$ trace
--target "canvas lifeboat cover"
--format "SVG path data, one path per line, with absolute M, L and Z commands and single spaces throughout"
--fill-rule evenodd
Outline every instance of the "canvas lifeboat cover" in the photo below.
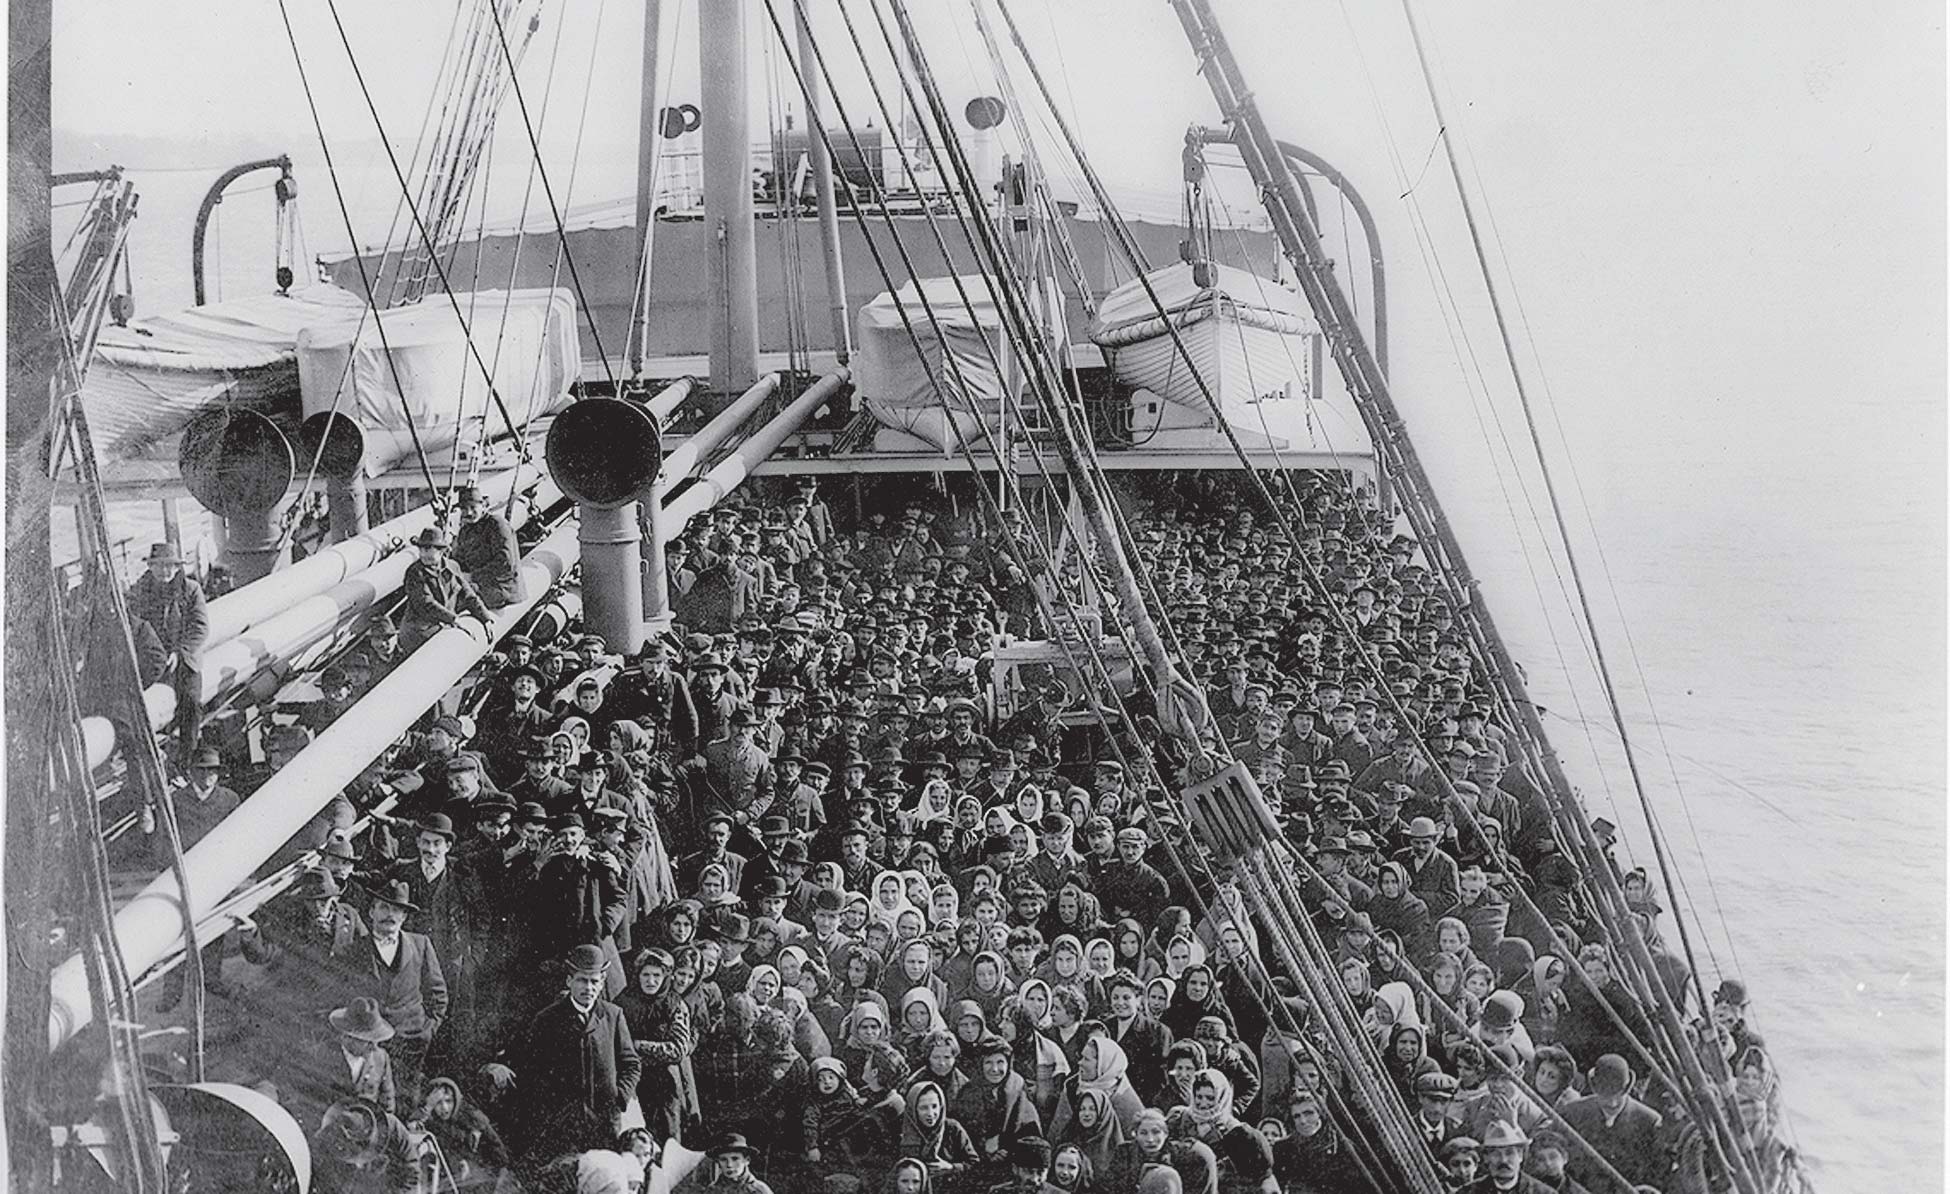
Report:
M 1319 327 L 1302 298 L 1285 287 L 1243 269 L 1210 262 L 1212 286 L 1198 286 L 1192 265 L 1179 261 L 1144 275 L 1156 297 L 1156 304 L 1137 278 L 1118 287 L 1105 296 L 1089 329 L 1090 340 L 1108 350 L 1167 336 L 1166 319 L 1181 331 L 1211 318 L 1230 318 L 1256 330 L 1289 335 L 1318 333 Z
M 369 435 L 397 441 L 416 431 L 423 445 L 450 444 L 463 423 L 477 434 L 480 419 L 488 419 L 490 437 L 507 430 L 486 384 L 482 363 L 493 369 L 494 387 L 518 427 L 531 416 L 548 413 L 565 404 L 581 363 L 573 295 L 563 287 L 457 293 L 458 314 L 444 295 L 430 296 L 414 305 L 383 310 L 355 325 L 331 324 L 302 330 L 297 348 L 303 415 L 332 411 L 353 417 Z M 369 451 L 365 462 L 368 473 L 383 472 L 393 458 L 383 451 Z M 464 328 L 471 328 L 480 359 L 477 364 Z
M 1001 323 L 981 275 L 960 277 L 961 290 L 950 277 L 922 279 L 923 292 L 912 282 L 891 293 L 883 292 L 863 307 L 856 322 L 856 385 L 869 411 L 888 429 L 914 437 L 944 453 L 959 449 L 955 429 L 944 415 L 936 381 L 946 394 L 961 435 L 976 443 L 980 435 L 977 415 L 991 427 L 999 425 L 1004 396 L 1003 383 L 992 362 L 990 348 L 998 359 L 1008 351 Z M 915 330 L 911 339 L 902 312 Z
M 1212 427 L 1208 390 L 1233 429 L 1248 438 L 1281 447 L 1320 446 L 1315 407 L 1322 396 L 1312 393 L 1312 338 L 1319 334 L 1319 326 L 1302 298 L 1276 283 L 1241 269 L 1211 263 L 1208 285 L 1199 285 L 1191 265 L 1180 262 L 1145 274 L 1157 302 L 1137 278 L 1108 293 L 1088 331 L 1120 383 L 1159 397 L 1157 430 Z

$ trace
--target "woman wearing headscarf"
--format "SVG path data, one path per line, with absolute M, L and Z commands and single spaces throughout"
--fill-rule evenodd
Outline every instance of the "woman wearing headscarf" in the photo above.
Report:
M 473 1184 L 492 1189 L 499 1173 L 509 1166 L 509 1155 L 505 1144 L 488 1116 L 464 1097 L 458 1084 L 451 1078 L 439 1077 L 431 1080 L 412 1121 L 426 1130 L 439 1144 L 442 1156 L 463 1189 Z
M 1171 1031 L 1173 1039 L 1191 1038 L 1195 1033 L 1199 1020 L 1207 1015 L 1217 1015 L 1230 1026 L 1234 1023 L 1232 1015 L 1219 988 L 1212 968 L 1201 963 L 1189 966 L 1179 978 L 1171 1004 L 1161 1021 Z
M 1374 1190 L 1318 1095 L 1305 1087 L 1296 1087 L 1287 1101 L 1286 1134 L 1272 1145 L 1274 1172 L 1280 1182 L 1283 1194 L 1369 1194 Z
M 791 1030 L 795 1048 L 808 1062 L 832 1055 L 831 1039 L 819 1017 L 812 1012 L 810 1002 L 804 992 L 798 987 L 788 986 L 782 989 L 776 1005 Z
M 1165 947 L 1162 974 L 1176 983 L 1182 981 L 1183 974 L 1191 966 L 1205 963 L 1204 946 L 1188 931 L 1174 937 Z
M 1407 1106 L 1416 1106 L 1415 1082 L 1421 1075 L 1438 1071 L 1439 1067 L 1427 1051 L 1424 1028 L 1415 1021 L 1396 1022 L 1390 1033 L 1383 1057 L 1383 1070 L 1401 1094 Z
M 1098 1089 L 1079 1089 L 1076 1095 L 1075 1110 L 1062 1125 L 1052 1127 L 1052 1144 L 1079 1147 L 1095 1172 L 1106 1173 L 1114 1159 L 1116 1151 L 1127 1139 L 1123 1121 L 1116 1112 L 1109 1095 Z
M 927 1043 L 935 1034 L 948 1031 L 937 997 L 931 989 L 923 986 L 910 989 L 900 999 L 900 1010 L 894 1043 L 913 1068 L 920 1069 L 926 1064 Z
M 1396 982 L 1385 985 L 1375 992 L 1370 1004 L 1374 1011 L 1373 1035 L 1378 1048 L 1389 1040 L 1395 1027 L 1405 1023 L 1418 1028 L 1423 1025 L 1419 1007 L 1412 989 L 1405 983 Z
M 1218 1188 L 1222 1194 L 1279 1194 L 1280 1186 L 1273 1172 L 1271 1148 L 1259 1130 L 1239 1120 L 1233 1110 L 1234 1096 L 1230 1081 L 1217 1069 L 1207 1068 L 1194 1077 L 1192 1105 L 1175 1110 L 1169 1117 L 1178 1134 L 1205 1144 L 1217 1160 Z
M 878 988 L 891 1007 L 904 1001 L 908 992 L 916 988 L 925 988 L 931 992 L 937 1009 L 948 1001 L 948 989 L 944 980 L 935 973 L 933 948 L 926 939 L 914 939 L 899 945 L 890 957 Z
M 1088 1041 L 1080 1054 L 1076 1073 L 1063 1084 L 1062 1096 L 1051 1119 L 1052 1133 L 1059 1137 L 1076 1116 L 1080 1098 L 1084 1092 L 1095 1091 L 1108 1099 L 1114 1115 L 1128 1131 L 1145 1105 L 1129 1078 L 1129 1059 L 1123 1048 L 1107 1036 L 1099 1036 Z
M 881 1184 L 879 1194 L 934 1194 L 937 1188 L 926 1166 L 916 1159 L 904 1156 L 887 1171 Z M 855 1188 L 865 1190 L 864 1184 Z
M 986 1018 L 993 1024 L 1003 1004 L 1015 995 L 1015 984 L 1009 980 L 1006 961 L 1002 953 L 992 950 L 984 950 L 974 961 L 969 987 L 965 996 L 981 1006 Z
M 660 948 L 642 949 L 635 960 L 635 981 L 617 997 L 642 1064 L 636 1092 L 645 1126 L 660 1144 L 676 1139 L 685 1120 L 698 1114 L 697 1094 L 690 1061 L 697 1039 L 691 1023 L 690 1010 L 674 988 L 675 957 Z
M 980 1163 L 981 1157 L 967 1129 L 950 1114 L 951 1096 L 935 1081 L 925 1078 L 910 1083 L 906 1095 L 899 1148 L 900 1156 L 918 1161 L 933 1178 L 960 1186 L 960 1180 L 970 1168 Z
M 933 824 L 939 822 L 952 821 L 954 797 L 952 785 L 945 779 L 932 779 L 923 784 L 918 792 L 915 805 L 909 810 L 917 826 Z
M 1083 994 L 1091 1009 L 1107 1007 L 1108 999 L 1101 980 L 1088 972 L 1084 957 L 1084 947 L 1080 938 L 1069 934 L 1056 936 L 1051 943 L 1047 958 L 1035 969 L 1035 976 L 1047 983 L 1052 989 L 1066 985 L 1075 987 Z
M 1061 1084 L 1070 1072 L 1070 1064 L 1062 1049 L 1036 1026 L 1034 1017 L 1019 994 L 1003 1004 L 995 1030 L 1011 1044 L 1011 1065 L 1025 1079 L 1042 1121 L 1049 1122 L 1061 1090 Z M 1048 988 L 1033 978 L 1030 982 L 1040 987 L 1047 998 Z
M 1161 950 L 1156 956 L 1148 946 L 1139 923 L 1133 918 L 1126 917 L 1113 926 L 1110 937 L 1114 947 L 1117 966 L 1129 969 L 1141 979 L 1146 980 L 1164 972 Z
M 849 1075 L 862 1074 L 868 1058 L 879 1046 L 892 1046 L 892 1033 L 886 1009 L 876 999 L 868 999 L 855 1004 L 842 1022 L 840 1043 L 835 1046 L 833 1055 L 844 1064 Z
M 1781 1099 L 1778 1076 L 1763 1046 L 1755 1044 L 1747 1047 L 1736 1060 L 1734 1098 L 1737 1111 L 1761 1164 L 1763 1182 L 1771 1189 L 1777 1181 L 1785 1158 L 1785 1146 L 1778 1136 L 1781 1117 Z
M 872 922 L 886 924 L 891 930 L 901 912 L 915 908 L 907 894 L 905 880 L 901 872 L 894 870 L 884 870 L 876 875 L 869 890 L 869 917 Z
M 1425 900 L 1411 890 L 1406 867 L 1399 862 L 1389 861 L 1380 866 L 1375 879 L 1376 893 L 1365 908 L 1376 932 L 1389 931 L 1396 933 L 1413 958 L 1420 959 L 1427 956 L 1432 945 L 1430 934 L 1430 911 Z

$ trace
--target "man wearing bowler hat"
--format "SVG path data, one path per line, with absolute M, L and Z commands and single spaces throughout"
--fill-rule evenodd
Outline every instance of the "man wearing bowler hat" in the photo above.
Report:
M 487 1077 L 510 1102 L 519 1153 L 578 1151 L 611 1146 L 618 1134 L 621 1117 L 636 1088 L 642 1065 L 621 1008 L 603 998 L 609 963 L 604 950 L 592 943 L 574 946 L 563 961 L 567 972 L 561 993 L 530 1020 L 500 1059 L 486 1067 Z
M 197 581 L 184 572 L 184 562 L 176 546 L 159 542 L 149 550 L 146 573 L 133 584 L 126 599 L 129 617 L 146 622 L 160 640 L 165 654 L 166 675 L 176 695 L 175 728 L 179 761 L 193 766 L 200 731 L 202 693 L 200 656 L 207 639 L 209 626 L 204 594 Z
M 462 617 L 473 617 L 480 622 L 484 637 L 491 622 L 491 612 L 461 570 L 448 556 L 450 541 L 437 527 L 424 528 L 412 541 L 418 556 L 407 568 L 404 580 L 405 601 L 401 639 L 402 650 L 408 654 L 444 628 L 461 624 Z

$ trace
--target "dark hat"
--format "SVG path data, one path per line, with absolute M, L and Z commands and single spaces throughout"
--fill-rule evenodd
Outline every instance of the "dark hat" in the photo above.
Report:
M 445 773 L 450 774 L 469 772 L 478 772 L 482 770 L 480 759 L 470 754 L 460 754 L 448 760 L 445 766 Z
M 169 563 L 180 564 L 184 562 L 179 550 L 173 545 L 167 542 L 159 542 L 151 546 L 147 556 L 148 561 L 154 563 Z
M 321 857 L 337 858 L 349 861 L 357 861 L 359 857 L 351 842 L 346 838 L 334 835 L 319 849 Z
M 1072 828 L 1072 823 L 1067 814 L 1057 811 L 1052 811 L 1043 817 L 1038 827 L 1042 833 L 1060 833 L 1068 831 Z
M 197 769 L 219 769 L 223 766 L 220 754 L 214 747 L 202 747 L 197 750 L 194 759 L 193 766 Z
M 374 902 L 383 902 L 397 906 L 409 912 L 420 912 L 419 906 L 412 900 L 408 884 L 402 880 L 383 881 L 372 890 L 372 898 Z
M 760 835 L 764 837 L 780 836 L 790 834 L 792 830 L 789 819 L 780 815 L 771 815 L 763 818 L 760 823 Z
M 512 798 L 498 792 L 485 795 L 473 803 L 472 808 L 476 814 L 515 813 L 516 805 Z
M 599 806 L 593 810 L 592 815 L 599 821 L 604 822 L 606 827 L 612 824 L 626 824 L 630 815 L 624 810 L 608 806 Z
M 752 893 L 752 899 L 785 898 L 788 894 L 787 886 L 783 877 L 773 875 L 765 878 L 757 884 Z
M 1313 853 L 1317 856 L 1328 854 L 1336 854 L 1347 855 L 1350 851 L 1347 843 L 1343 838 L 1330 836 L 1322 839 L 1315 845 Z
M 1744 1007 L 1748 1000 L 1748 993 L 1744 983 L 1737 979 L 1726 979 L 1721 982 L 1712 994 L 1712 1001 L 1717 1004 L 1725 1004 L 1735 1007 Z
M 565 960 L 567 969 L 572 973 L 601 973 L 607 969 L 608 959 L 601 947 L 593 944 L 584 944 L 573 947 L 567 954 Z
M 449 547 L 449 541 L 446 535 L 435 527 L 426 527 L 412 541 L 412 545 L 416 547 L 431 547 L 443 549 Z
M 795 863 L 803 865 L 810 862 L 810 854 L 806 843 L 795 838 L 785 843 L 780 850 L 779 858 L 780 864 L 790 864 Z
M 430 833 L 442 836 L 451 841 L 455 838 L 455 831 L 450 817 L 442 813 L 433 813 L 420 820 L 415 831 Z
M 395 1035 L 395 1030 L 382 1016 L 376 1000 L 370 997 L 361 996 L 352 1000 L 348 1006 L 336 1009 L 329 1013 L 328 1019 L 333 1029 L 344 1035 L 375 1043 L 386 1041 Z
M 718 1138 L 708 1152 L 714 1158 L 734 1153 L 749 1157 L 756 1156 L 756 1150 L 749 1145 L 745 1136 L 735 1132 L 726 1134 Z
M 845 902 L 840 893 L 830 890 L 822 889 L 815 894 L 812 905 L 813 912 L 823 912 L 840 913 L 844 911 Z
M 1618 1054 L 1608 1053 L 1598 1059 L 1592 1071 L 1592 1089 L 1594 1094 L 1603 1095 L 1622 1093 L 1630 1088 L 1633 1078 L 1633 1074 L 1628 1062 Z
M 733 913 L 720 919 L 711 938 L 722 942 L 741 943 L 750 941 L 750 924 L 748 918 L 742 914 Z
M 571 828 L 586 829 L 586 825 L 582 816 L 575 812 L 566 812 L 554 816 L 549 819 L 549 825 L 552 830 L 559 830 Z
M 297 897 L 308 900 L 322 900 L 334 898 L 340 895 L 342 891 L 340 884 L 327 872 L 320 869 L 301 872 L 289 890 Z
M 511 669 L 507 674 L 507 681 L 511 686 L 515 681 L 525 678 L 533 680 L 538 688 L 546 686 L 547 680 L 543 673 L 533 666 L 525 665 Z
M 429 727 L 429 731 L 439 731 L 444 732 L 457 739 L 464 737 L 464 727 L 457 717 L 443 716 L 434 720 Z
M 543 805 L 537 802 L 524 802 L 518 810 L 516 820 L 522 824 L 546 824 L 550 819 L 547 811 Z

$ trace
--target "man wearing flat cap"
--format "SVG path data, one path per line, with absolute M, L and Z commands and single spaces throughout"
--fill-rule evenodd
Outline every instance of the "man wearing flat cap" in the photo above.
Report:
M 485 1067 L 489 1080 L 506 1095 L 514 1114 L 514 1137 L 517 1152 L 584 1150 L 608 1147 L 616 1140 L 622 1115 L 637 1086 L 642 1064 L 621 1008 L 603 998 L 610 961 L 599 946 L 584 944 L 573 947 L 557 966 L 568 971 L 560 994 L 532 1018 L 500 1060 Z

